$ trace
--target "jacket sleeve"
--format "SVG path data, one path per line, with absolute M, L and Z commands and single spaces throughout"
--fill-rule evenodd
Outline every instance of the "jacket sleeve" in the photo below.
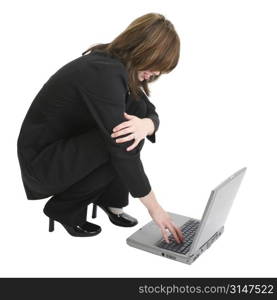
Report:
M 154 125 L 154 132 L 150 135 L 146 136 L 147 139 L 153 143 L 157 142 L 156 141 L 156 133 L 159 127 L 160 122 L 158 113 L 156 112 L 156 108 L 153 103 L 151 103 L 147 96 L 143 91 L 142 96 L 143 98 L 146 103 L 147 107 L 147 115 L 146 117 L 151 119 L 153 121 Z
M 144 138 L 135 148 L 130 151 L 125 150 L 133 144 L 133 140 L 122 143 L 116 143 L 116 138 L 111 138 L 112 129 L 117 125 L 127 120 L 124 115 L 125 107 L 125 99 L 128 91 L 127 80 L 127 74 L 123 66 L 119 65 L 114 65 L 104 64 L 96 70 L 83 73 L 80 80 L 79 88 L 81 92 L 81 96 L 86 104 L 92 116 L 96 122 L 102 134 L 105 143 L 110 154 L 111 162 L 115 169 L 126 185 L 130 193 L 134 197 L 142 197 L 147 195 L 151 190 L 151 186 L 140 158 L 140 152 L 144 143 Z M 90 83 L 88 80 L 90 77 Z

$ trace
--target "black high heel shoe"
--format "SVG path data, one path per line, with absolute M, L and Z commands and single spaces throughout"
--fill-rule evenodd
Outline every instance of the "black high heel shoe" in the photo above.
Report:
M 112 223 L 118 226 L 125 227 L 131 227 L 137 225 L 138 223 L 137 219 L 131 216 L 126 213 L 115 214 L 109 210 L 109 209 L 98 204 L 93 204 L 92 218 L 96 218 L 97 212 L 97 205 L 107 214 L 109 218 Z
M 68 225 L 60 222 L 58 223 L 62 224 L 69 234 L 76 237 L 83 237 L 94 236 L 100 233 L 101 231 L 101 227 L 95 224 L 85 221 L 83 224 L 79 225 Z M 54 221 L 58 221 L 51 218 L 49 218 L 49 232 L 53 232 L 54 230 Z

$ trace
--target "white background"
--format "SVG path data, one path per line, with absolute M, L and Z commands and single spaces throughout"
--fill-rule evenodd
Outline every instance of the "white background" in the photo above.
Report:
M 173 1 L 77 1 L 1 1 L 0 15 L 1 37 L 1 147 L 0 272 L 0 276 L 39 277 L 196 277 L 277 276 L 276 251 L 276 198 L 277 146 L 276 140 L 277 20 L 277 10 L 276 1 L 261 0 L 217 1 Z M 156 145 L 146 141 L 142 154 L 143 164 L 157 198 L 166 210 L 201 219 L 211 189 L 240 168 L 247 166 L 247 171 L 226 223 L 224 235 L 190 266 L 126 246 L 126 238 L 151 219 L 139 199 L 130 197 L 130 205 L 125 211 L 138 218 L 140 224 L 133 228 L 120 228 L 110 223 L 102 210 L 95 222 L 102 226 L 102 233 L 95 237 L 85 238 L 73 238 L 58 222 L 53 233 L 48 233 L 48 220 L 42 211 L 47 199 L 30 201 L 26 198 L 21 180 L 16 151 L 16 141 L 22 121 L 35 95 L 50 76 L 63 65 L 76 58 L 93 43 L 109 42 L 125 29 L 133 19 L 150 12 L 157 12 L 165 15 L 174 25 L 181 39 L 181 57 L 178 65 L 174 71 L 163 76 L 150 86 L 152 93 L 150 99 L 155 105 L 160 117 L 160 125 Z

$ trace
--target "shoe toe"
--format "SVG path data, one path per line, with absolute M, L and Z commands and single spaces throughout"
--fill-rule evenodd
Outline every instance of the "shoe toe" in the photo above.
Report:
M 108 216 L 111 222 L 115 225 L 125 227 L 130 227 L 134 226 L 139 223 L 138 222 L 137 219 L 136 219 L 133 217 L 124 212 L 119 214 L 116 214 L 111 211 L 106 207 L 101 206 L 99 205 L 105 212 Z
M 136 219 L 128 214 L 127 213 L 123 213 L 121 216 L 122 218 L 128 222 L 135 223 L 136 222 L 137 224 L 137 219 Z
M 118 215 L 118 220 L 120 225 L 121 224 L 125 226 L 132 227 L 130 226 L 134 226 L 139 222 L 135 218 L 131 216 L 126 213 L 121 213 L 123 214 Z
M 101 227 L 97 225 L 86 221 L 84 224 L 77 226 L 81 229 L 79 230 L 82 230 L 88 233 L 97 233 L 101 232 Z

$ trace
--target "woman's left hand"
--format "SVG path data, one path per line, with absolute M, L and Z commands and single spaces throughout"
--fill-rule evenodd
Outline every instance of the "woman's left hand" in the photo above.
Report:
M 116 141 L 118 143 L 122 143 L 131 140 L 135 139 L 134 143 L 125 150 L 129 151 L 132 150 L 138 145 L 140 141 L 146 137 L 147 135 L 151 135 L 154 131 L 155 127 L 153 121 L 149 118 L 140 118 L 134 115 L 130 115 L 126 113 L 124 113 L 125 118 L 129 120 L 121 123 L 113 128 L 113 132 L 110 136 L 114 138 L 130 133 L 129 135 L 121 138 L 117 138 Z

